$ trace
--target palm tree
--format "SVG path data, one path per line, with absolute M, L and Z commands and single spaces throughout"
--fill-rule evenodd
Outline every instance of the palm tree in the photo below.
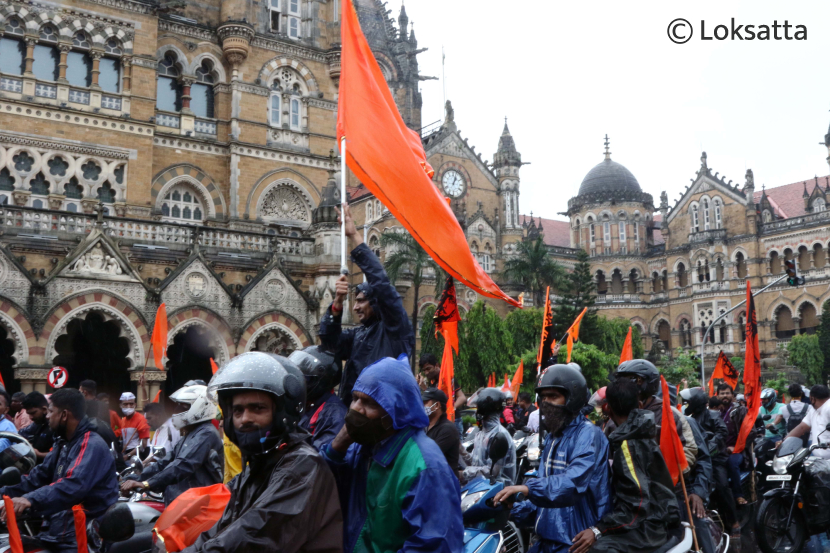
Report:
M 502 275 L 504 279 L 522 284 L 528 292 L 532 295 L 535 307 L 542 307 L 544 303 L 544 293 L 547 286 L 555 287 L 561 283 L 565 275 L 564 269 L 548 255 L 547 249 L 541 237 L 533 241 L 524 241 L 517 243 L 517 251 L 516 255 L 506 260 Z
M 384 266 L 388 276 L 393 285 L 400 278 L 412 279 L 414 296 L 412 316 L 413 337 L 417 330 L 417 319 L 420 288 L 426 277 L 435 278 L 436 290 L 440 289 L 443 282 L 443 271 L 440 267 L 408 232 L 392 230 L 381 235 L 381 246 L 391 248 L 386 254 Z M 413 338 L 411 362 L 414 371 L 415 342 Z

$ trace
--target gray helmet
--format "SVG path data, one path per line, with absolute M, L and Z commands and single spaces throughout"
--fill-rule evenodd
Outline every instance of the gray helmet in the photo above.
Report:
M 566 399 L 565 407 L 571 414 L 577 414 L 587 403 L 589 395 L 586 381 L 581 372 L 572 366 L 574 364 L 557 364 L 549 367 L 539 376 L 535 390 L 537 394 L 547 389 L 556 389 L 561 391 L 565 395 Z
M 324 350 L 319 346 L 311 346 L 302 350 L 298 350 L 291 353 L 288 359 L 297 365 L 304 375 L 307 392 L 307 399 L 313 402 L 334 387 L 337 382 L 339 368 L 332 354 Z
M 762 390 L 761 397 L 762 403 L 764 407 L 768 410 L 774 406 L 777 400 L 777 391 L 771 388 L 767 388 Z
M 636 376 L 642 378 L 643 382 L 640 386 L 640 395 L 643 400 L 649 397 L 657 394 L 659 387 L 659 372 L 654 364 L 644 359 L 633 359 L 635 360 L 626 361 L 619 365 L 615 375 L 617 377 L 625 375 Z

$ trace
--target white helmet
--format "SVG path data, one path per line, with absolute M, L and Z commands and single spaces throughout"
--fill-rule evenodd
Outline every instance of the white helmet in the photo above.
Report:
M 211 420 L 216 417 L 216 405 L 207 398 L 207 387 L 203 385 L 191 385 L 182 387 L 171 395 L 170 399 L 175 402 L 181 404 L 189 405 L 189 409 L 182 413 L 177 413 L 172 416 L 172 422 L 174 427 L 179 430 L 191 425 L 202 422 Z

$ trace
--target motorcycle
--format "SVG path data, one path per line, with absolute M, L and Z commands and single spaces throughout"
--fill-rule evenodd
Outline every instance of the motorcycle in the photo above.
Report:
M 136 534 L 147 532 L 151 532 L 157 520 L 165 508 L 164 500 L 162 494 L 149 491 L 135 490 L 128 495 L 119 497 L 119 502 L 126 503 L 134 518 L 135 530 Z M 141 474 L 143 467 L 142 463 L 136 460 L 123 471 L 119 475 L 119 485 L 128 476 Z
M 536 476 L 536 472 L 539 466 L 539 460 L 541 452 L 539 441 L 539 436 L 536 432 L 527 434 L 523 431 L 518 431 L 514 437 L 514 444 L 516 445 L 517 457 L 517 476 L 519 484 L 524 484 L 527 480 Z
M 474 445 L 476 435 L 480 432 L 480 428 L 475 425 L 468 427 L 462 438 L 462 447 L 468 452 L 472 452 Z
M 830 530 L 830 460 L 809 456 L 816 449 L 830 449 L 830 444 L 815 444 L 804 448 L 802 438 L 790 437 L 783 442 L 775 455 L 772 466 L 773 474 L 767 475 L 766 481 L 772 483 L 780 482 L 781 486 L 770 490 L 765 493 L 755 521 L 756 535 L 759 546 L 764 553 L 789 553 L 801 551 L 809 537 Z M 830 430 L 830 423 L 826 428 L 820 435 Z

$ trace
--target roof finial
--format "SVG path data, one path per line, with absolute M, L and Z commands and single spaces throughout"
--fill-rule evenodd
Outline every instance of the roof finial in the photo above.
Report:
M 605 153 L 604 151 L 605 159 L 607 160 L 611 160 L 611 153 L 609 149 L 610 144 L 610 140 L 607 134 L 606 133 L 604 142 L 605 148 Z

